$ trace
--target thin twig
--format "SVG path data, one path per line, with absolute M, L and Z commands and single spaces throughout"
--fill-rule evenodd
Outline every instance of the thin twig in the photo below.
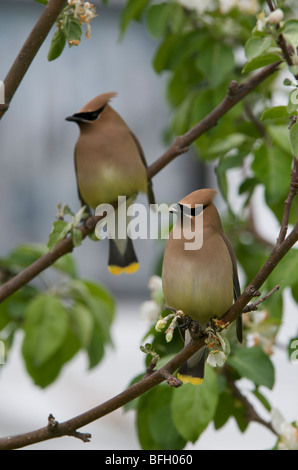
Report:
M 255 126 L 258 131 L 263 138 L 266 138 L 267 135 L 265 126 L 262 123 L 253 112 L 250 105 L 249 105 L 247 101 L 245 101 L 244 104 L 244 109 L 247 115 L 247 116 Z
M 280 232 L 277 241 L 278 247 L 284 240 L 288 230 L 288 227 L 290 211 L 294 197 L 298 194 L 298 160 L 294 155 L 293 162 L 293 168 L 291 174 L 291 180 L 289 192 L 288 197 L 285 202 L 285 209 L 283 215 L 282 223 Z
M 256 422 L 266 427 L 273 433 L 277 435 L 276 431 L 275 431 L 270 422 L 265 421 L 256 411 L 255 409 L 246 397 L 241 393 L 234 380 L 230 376 L 230 375 L 225 367 L 224 372 L 223 372 L 226 378 L 230 388 L 235 398 L 237 398 L 244 406 L 246 411 L 245 416 L 248 422 Z
M 264 296 L 257 301 L 253 303 L 248 304 L 243 310 L 243 313 L 245 313 L 257 310 L 258 306 L 265 301 L 276 292 L 280 289 L 280 284 L 279 284 L 276 286 L 269 292 Z
M 5 105 L 0 105 L 0 120 L 7 110 L 16 91 L 32 62 L 51 29 L 63 7 L 66 3 L 66 0 L 49 0 L 42 13 L 28 37 L 4 80 L 5 92 Z

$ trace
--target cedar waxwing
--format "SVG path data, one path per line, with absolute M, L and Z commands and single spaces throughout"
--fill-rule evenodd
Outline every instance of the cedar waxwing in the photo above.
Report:
M 239 297 L 240 293 L 236 257 L 230 241 L 224 233 L 218 212 L 212 201 L 216 194 L 214 189 L 202 189 L 189 194 L 170 210 L 178 215 L 177 222 L 170 234 L 165 248 L 162 271 L 162 283 L 165 300 L 168 306 L 180 311 L 198 323 L 204 329 L 213 317 L 219 318 L 231 307 L 233 300 Z M 178 377 L 185 383 L 201 384 L 204 376 L 204 369 L 207 350 L 204 346 L 186 362 L 178 371 Z M 185 249 L 185 244 L 189 242 L 190 235 L 187 231 L 195 232 L 195 228 L 202 231 L 202 243 L 199 249 Z M 242 319 L 239 315 L 236 328 L 238 340 L 242 343 Z M 186 345 L 191 339 L 190 333 L 186 329 L 184 340 Z M 197 217 L 201 217 L 202 225 L 195 225 Z M 177 230 L 175 235 L 173 229 Z
M 78 112 L 66 118 L 67 121 L 73 121 L 79 123 L 80 133 L 75 149 L 75 166 L 78 190 L 81 203 L 95 209 L 99 205 L 105 203 L 109 204 L 117 201 L 118 196 L 124 196 L 128 198 L 136 197 L 139 192 L 148 193 L 149 203 L 155 203 L 151 183 L 147 181 L 146 162 L 140 143 L 119 114 L 108 103 L 118 93 L 110 92 L 99 95 L 88 103 Z M 127 236 L 126 240 L 110 239 L 110 248 L 108 266 L 111 273 L 118 274 L 122 272 L 133 273 L 138 269 L 138 263 L 131 239 Z

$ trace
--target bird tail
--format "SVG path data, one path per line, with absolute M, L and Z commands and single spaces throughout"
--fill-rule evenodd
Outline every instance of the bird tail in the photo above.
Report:
M 198 385 L 202 383 L 204 378 L 205 364 L 207 353 L 207 349 L 205 345 L 198 351 L 186 362 L 179 368 L 178 373 L 178 378 L 184 383 L 191 383 L 194 385 Z M 189 342 L 191 338 L 189 333 L 187 330 L 185 333 L 185 346 Z
M 109 255 L 108 268 L 110 272 L 114 275 L 118 275 L 124 272 L 131 274 L 135 273 L 138 269 L 139 265 L 137 257 L 134 250 L 133 244 L 131 238 L 127 237 L 126 242 L 125 249 L 122 253 L 122 251 L 117 243 L 117 240 L 109 239 Z

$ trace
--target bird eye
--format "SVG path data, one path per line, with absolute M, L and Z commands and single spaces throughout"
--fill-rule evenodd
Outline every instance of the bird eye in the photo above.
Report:
M 184 213 L 185 215 L 192 216 L 197 216 L 201 214 L 202 212 L 206 207 L 207 206 L 202 206 L 201 204 L 197 204 L 196 207 L 192 208 L 186 205 L 179 204 L 180 210 L 181 210 L 181 214 Z
M 104 106 L 99 109 L 95 111 L 85 112 L 78 113 L 74 115 L 77 121 L 86 122 L 91 122 L 97 120 L 99 116 L 102 112 L 104 110 Z

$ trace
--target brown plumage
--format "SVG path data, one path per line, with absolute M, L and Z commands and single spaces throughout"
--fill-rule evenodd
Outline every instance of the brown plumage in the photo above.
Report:
M 146 161 L 140 143 L 120 115 L 109 105 L 109 101 L 117 95 L 113 91 L 98 96 L 89 102 L 78 112 L 65 119 L 77 122 L 80 128 L 80 133 L 75 150 L 75 166 L 79 196 L 82 203 L 94 209 L 100 204 L 117 202 L 118 196 L 134 197 L 140 192 L 148 192 L 149 202 L 154 203 L 154 198 L 151 183 L 147 182 Z M 128 238 L 125 243 L 115 240 L 110 240 L 109 270 L 114 274 L 118 274 L 123 271 L 128 272 L 134 272 L 138 265 L 131 240 Z
M 236 259 L 234 251 L 230 242 L 224 233 L 219 215 L 215 206 L 212 201 L 216 194 L 214 189 L 202 189 L 192 193 L 181 200 L 178 206 L 181 216 L 181 210 L 187 213 L 192 208 L 199 204 L 203 204 L 203 243 L 200 249 L 192 250 L 185 250 L 185 243 L 189 243 L 189 239 L 185 237 L 183 230 L 183 219 L 178 215 L 176 229 L 181 227 L 181 239 L 175 239 L 173 229 L 166 244 L 163 263 L 162 278 L 164 296 L 167 305 L 177 310 L 181 310 L 188 316 L 199 323 L 203 328 L 215 316 L 219 318 L 226 312 L 240 293 Z M 197 377 L 203 375 L 204 351 L 199 351 L 196 362 L 195 357 L 183 367 L 180 372 L 182 376 Z M 239 320 L 237 329 L 238 339 L 242 340 L 242 328 Z M 191 231 L 195 231 L 195 215 L 191 215 Z M 190 340 L 190 334 L 186 334 L 186 341 Z

